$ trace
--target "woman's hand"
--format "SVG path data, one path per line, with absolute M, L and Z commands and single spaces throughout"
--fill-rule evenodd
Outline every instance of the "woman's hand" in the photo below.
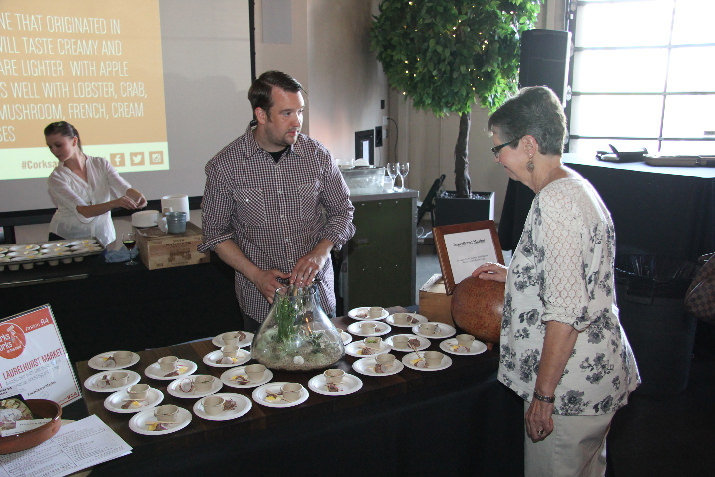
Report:
M 547 403 L 533 398 L 525 415 L 525 423 L 527 435 L 531 438 L 534 443 L 545 439 L 553 430 L 554 426 L 552 416 L 554 405 L 553 403 Z
M 507 271 L 507 267 L 503 265 L 496 263 L 488 262 L 475 269 L 471 276 L 486 280 L 490 280 L 504 283 L 506 281 Z
M 113 201 L 115 207 L 120 207 L 129 210 L 134 210 L 140 208 L 139 204 L 133 199 L 127 195 L 125 195 Z M 145 200 L 144 198 L 144 202 L 146 202 Z M 143 195 L 142 198 L 143 200 Z

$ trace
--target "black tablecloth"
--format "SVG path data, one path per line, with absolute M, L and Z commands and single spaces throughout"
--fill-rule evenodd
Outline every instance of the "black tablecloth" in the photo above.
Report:
M 641 253 L 668 256 L 692 260 L 702 254 L 715 250 L 715 168 L 655 167 L 640 163 L 616 164 L 578 157 L 572 154 L 564 154 L 564 163 L 578 172 L 593 184 L 611 213 L 615 227 L 618 253 Z M 499 226 L 499 237 L 504 249 L 512 249 L 516 246 L 534 194 L 522 184 L 510 180 Z

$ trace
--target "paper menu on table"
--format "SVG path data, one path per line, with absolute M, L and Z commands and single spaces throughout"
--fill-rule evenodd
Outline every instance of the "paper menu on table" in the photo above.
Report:
M 95 415 L 93 415 L 78 421 L 63 425 L 55 436 L 36 447 L 23 451 L 5 455 L 0 455 L 0 477 L 59 477 L 68 475 L 96 465 L 131 453 L 132 448 L 118 435 Z
M 0 399 L 20 394 L 25 399 L 50 399 L 64 406 L 81 398 L 80 389 L 49 304 L 35 309 L 8 318 L 0 321 Z

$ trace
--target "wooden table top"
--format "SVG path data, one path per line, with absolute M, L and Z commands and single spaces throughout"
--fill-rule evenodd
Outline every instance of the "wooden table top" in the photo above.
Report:
M 140 435 L 130 430 L 128 422 L 134 414 L 115 413 L 104 408 L 104 401 L 109 393 L 92 392 L 83 387 L 84 398 L 89 414 L 96 414 L 132 447 L 134 455 L 154 455 L 162 450 L 217 439 L 230 439 L 239 441 L 248 438 L 252 431 L 271 429 L 280 429 L 281 424 L 327 415 L 338 410 L 359 412 L 360 405 L 373 403 L 414 392 L 422 392 L 428 389 L 438 392 L 457 389 L 467 380 L 474 382 L 494 374 L 498 361 L 498 352 L 490 350 L 478 355 L 462 356 L 449 355 L 453 361 L 452 366 L 444 370 L 431 372 L 418 371 L 406 367 L 396 375 L 375 377 L 360 375 L 351 368 L 357 358 L 346 355 L 334 366 L 359 377 L 363 383 L 362 388 L 351 395 L 329 396 L 316 393 L 308 388 L 308 381 L 322 371 L 298 372 L 274 371 L 272 382 L 288 381 L 301 383 L 311 393 L 306 402 L 290 408 L 273 408 L 264 406 L 252 401 L 252 407 L 248 413 L 239 418 L 226 421 L 209 421 L 192 414 L 192 422 L 185 428 L 173 433 L 159 436 Z M 203 356 L 217 349 L 210 339 L 138 352 L 141 361 L 130 368 L 141 375 L 141 382 L 161 390 L 164 394 L 163 404 L 175 404 L 192 412 L 193 405 L 198 399 L 181 399 L 168 394 L 167 387 L 172 381 L 161 381 L 148 378 L 144 373 L 145 369 L 163 356 L 174 355 L 197 364 L 198 368 L 195 374 L 209 374 L 218 377 L 229 368 L 210 367 L 203 363 Z M 76 363 L 81 383 L 98 371 L 89 367 L 87 360 Z M 344 330 L 355 320 L 345 317 L 340 317 L 332 320 L 339 329 Z M 225 386 L 219 391 L 242 394 L 251 399 L 252 389 L 238 389 Z M 392 331 L 383 338 L 396 334 L 412 332 L 407 328 L 392 327 Z M 433 339 L 429 350 L 439 350 L 440 339 Z M 406 353 L 393 351 L 398 360 Z M 393 312 L 403 310 L 399 308 L 389 308 Z

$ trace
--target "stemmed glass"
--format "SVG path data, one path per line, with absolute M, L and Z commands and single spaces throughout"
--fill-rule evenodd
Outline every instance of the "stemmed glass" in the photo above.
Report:
M 396 163 L 387 163 L 386 171 L 392 182 L 392 189 L 395 190 L 395 184 L 396 176 L 399 175 L 398 170 L 398 164 Z
M 401 182 L 402 186 L 400 190 L 402 191 L 406 190 L 406 178 L 409 172 L 409 162 L 400 162 L 399 165 L 399 175 L 401 176 L 402 180 Z
M 122 241 L 124 246 L 128 249 L 129 253 L 130 259 L 125 265 L 136 265 L 139 263 L 133 260 L 132 253 L 132 249 L 134 249 L 136 245 L 136 240 L 135 233 L 131 232 L 123 233 Z

